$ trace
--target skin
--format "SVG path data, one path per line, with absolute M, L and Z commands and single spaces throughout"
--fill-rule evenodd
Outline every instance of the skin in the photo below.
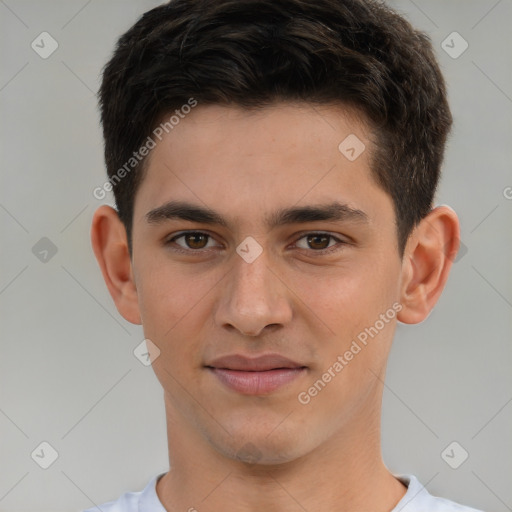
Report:
M 403 257 L 398 253 L 393 202 L 371 177 L 371 131 L 361 118 L 343 107 L 280 103 L 253 112 L 233 107 L 199 105 L 153 148 L 144 179 L 135 197 L 132 260 L 129 255 L 125 230 L 114 209 L 104 205 L 95 212 L 91 233 L 93 247 L 107 285 L 121 315 L 130 322 L 143 325 L 145 335 L 161 351 L 152 366 L 164 390 L 171 470 L 158 481 L 157 493 L 166 510 L 306 511 L 392 510 L 407 490 L 385 467 L 381 457 L 380 436 L 381 403 L 386 364 L 397 320 L 415 324 L 425 319 L 441 294 L 459 244 L 459 224 L 455 214 L 449 207 L 434 208 L 410 235 Z M 307 367 L 296 379 L 271 393 L 253 396 L 244 395 L 227 388 L 204 366 L 214 358 L 233 353 L 254 356 L 270 352 L 279 353 Z M 402 305 L 398 314 L 307 404 L 300 403 L 297 396 L 311 387 L 351 345 L 356 336 L 374 323 L 395 304 Z M 266 222 L 276 211 L 292 207 L 320 206 L 336 202 L 363 212 L 364 216 L 270 225 Z M 146 214 L 169 201 L 180 201 L 215 211 L 225 219 L 226 226 L 176 218 L 149 224 Z M 367 149 L 352 163 L 337 148 L 349 134 L 356 134 Z M 263 252 L 250 264 L 235 251 L 248 235 L 258 242 Z M 182 238 L 165 243 L 185 230 L 199 231 L 211 236 Z M 307 238 L 306 233 L 327 233 L 335 238 Z

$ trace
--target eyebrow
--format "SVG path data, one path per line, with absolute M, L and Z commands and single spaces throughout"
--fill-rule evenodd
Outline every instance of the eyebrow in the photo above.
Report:
M 269 228 L 290 224 L 323 221 L 346 221 L 368 223 L 369 221 L 367 214 L 361 210 L 353 208 L 339 202 L 333 202 L 328 204 L 318 205 L 311 205 L 299 207 L 295 206 L 281 209 L 266 217 L 266 223 Z M 179 201 L 170 201 L 150 211 L 144 216 L 149 224 L 159 224 L 176 219 L 211 225 L 218 225 L 229 228 L 229 221 L 218 213 L 208 208 L 190 203 Z

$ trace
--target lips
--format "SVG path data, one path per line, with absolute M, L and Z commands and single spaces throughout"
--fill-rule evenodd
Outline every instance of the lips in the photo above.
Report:
M 253 358 L 236 354 L 222 357 L 214 360 L 206 366 L 219 380 L 226 387 L 241 394 L 254 395 L 262 395 L 270 393 L 289 383 L 306 372 L 307 367 L 278 354 L 268 354 Z
M 246 371 L 267 371 L 282 368 L 290 369 L 304 367 L 302 365 L 282 356 L 278 354 L 268 354 L 252 358 L 245 356 L 236 354 L 222 357 L 216 359 L 207 365 L 211 367 L 233 370 Z

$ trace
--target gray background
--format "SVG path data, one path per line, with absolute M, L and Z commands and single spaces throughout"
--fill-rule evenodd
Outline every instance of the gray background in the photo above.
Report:
M 167 469 L 167 448 L 162 390 L 151 370 L 134 357 L 133 351 L 143 338 L 142 329 L 125 322 L 116 311 L 99 272 L 89 241 L 90 220 L 99 203 L 91 193 L 105 178 L 95 93 L 99 84 L 99 73 L 120 34 L 157 1 L 99 0 L 38 1 L 0 0 L 1 68 L 0 72 L 1 158 L 0 223 L 2 231 L 0 289 L 1 340 L 0 377 L 0 511 L 77 511 L 117 497 L 123 492 L 141 490 L 152 476 Z M 463 251 L 455 264 L 446 291 L 428 320 L 418 326 L 399 326 L 389 366 L 383 416 L 383 446 L 385 461 L 394 473 L 415 473 L 431 492 L 483 509 L 501 512 L 512 509 L 512 441 L 511 310 L 512 306 L 511 235 L 512 187 L 511 163 L 512 78 L 510 21 L 512 17 L 512 0 L 452 0 L 438 1 L 402 0 L 391 2 L 417 26 L 430 33 L 446 77 L 456 125 L 449 144 L 438 202 L 450 204 L 461 216 Z M 43 30 L 49 32 L 60 46 L 51 56 L 43 60 L 30 46 Z M 60 456 L 46 471 L 30 456 L 43 440 L 51 444 Z M 450 57 L 440 45 L 455 30 L 470 44 L 459 58 Z M 460 444 L 449 455 L 453 466 L 467 450 L 470 458 L 453 470 L 440 455 L 453 440 Z M 50 239 L 58 252 L 41 253 L 49 243 L 43 237 Z M 448 40 L 454 51 L 461 48 L 460 39 Z

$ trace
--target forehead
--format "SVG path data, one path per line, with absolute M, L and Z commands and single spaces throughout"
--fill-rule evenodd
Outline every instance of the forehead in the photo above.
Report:
M 147 211 L 170 200 L 194 202 L 234 217 L 249 216 L 255 222 L 258 217 L 263 218 L 276 209 L 301 204 L 339 201 L 359 209 L 368 208 L 369 217 L 390 202 L 389 197 L 377 186 L 370 173 L 372 145 L 368 126 L 352 112 L 337 106 L 318 106 L 306 104 L 279 104 L 255 110 L 215 105 L 196 107 L 158 141 L 147 162 L 147 171 L 138 191 L 135 202 L 135 221 L 142 219 Z

